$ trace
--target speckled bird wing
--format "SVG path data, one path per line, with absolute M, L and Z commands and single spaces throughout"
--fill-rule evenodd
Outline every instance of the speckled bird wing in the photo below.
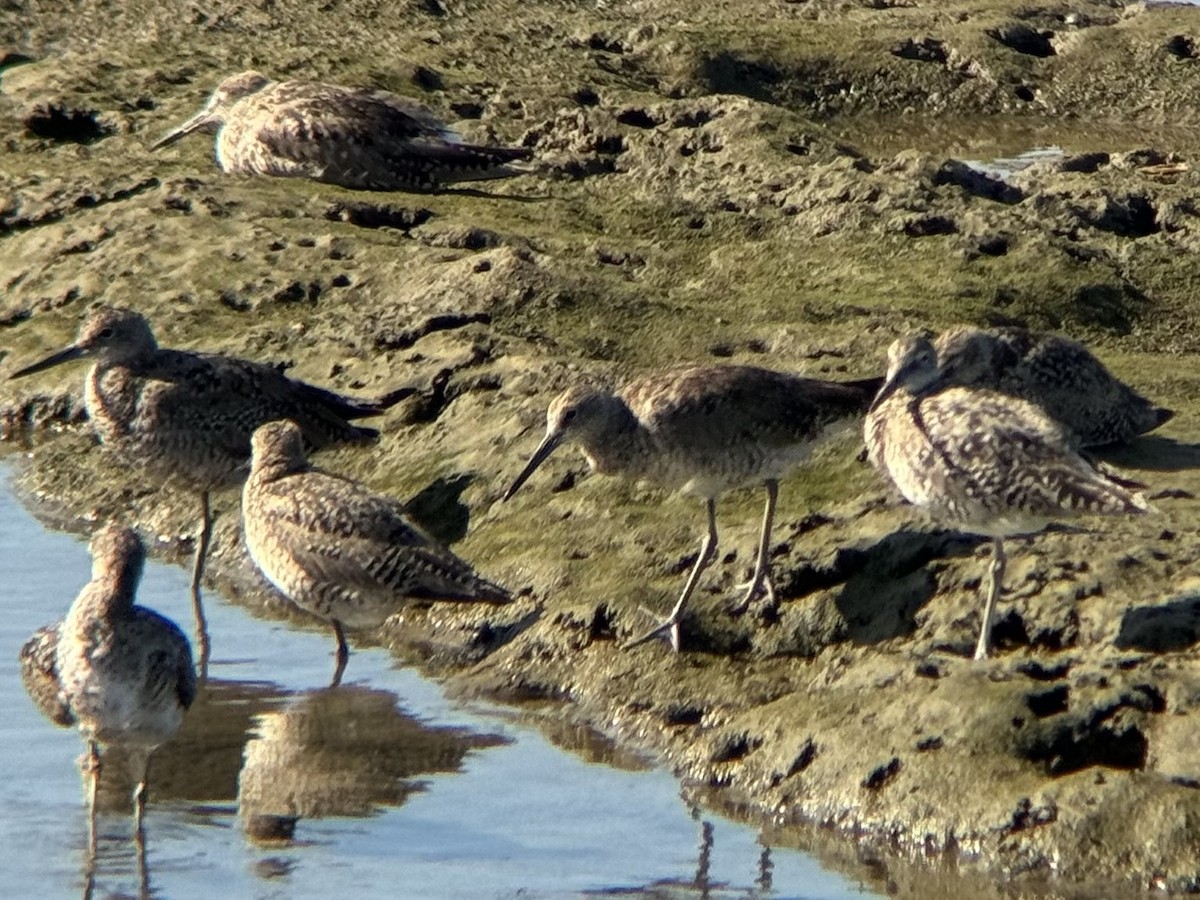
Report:
M 374 436 L 376 432 L 349 424 L 345 417 L 376 414 L 377 408 L 289 378 L 270 366 L 230 357 L 187 352 L 159 351 L 153 365 L 138 374 L 151 380 L 140 399 L 139 424 L 164 442 L 183 440 L 189 431 L 197 431 L 220 452 L 236 459 L 248 459 L 250 438 L 259 424 L 286 417 L 297 421 L 311 446 L 319 447 L 334 441 L 362 440 Z
M 188 639 L 173 621 L 150 609 L 138 606 L 134 610 L 134 620 L 129 634 L 131 641 L 148 648 L 143 666 L 144 684 L 147 700 L 156 705 L 164 700 L 175 700 L 186 710 L 194 702 L 197 690 L 197 680 Z
M 668 446 L 693 449 L 697 455 L 709 457 L 727 447 L 749 443 L 769 451 L 813 440 L 831 423 L 863 412 L 871 401 L 870 393 L 861 389 L 752 367 L 736 366 L 716 366 L 685 369 L 636 381 L 620 392 L 634 413 L 651 434 Z
M 1032 404 L 989 391 L 954 388 L 908 403 L 914 428 L 922 435 L 930 453 L 922 461 L 940 469 L 949 492 L 966 501 L 1001 510 L 1017 510 L 1029 517 L 1057 518 L 1074 514 L 1130 512 L 1146 508 L 1144 502 L 1105 476 L 1071 448 L 1065 429 Z
M 349 592 L 412 598 L 459 600 L 485 599 L 479 595 L 490 587 L 465 563 L 406 520 L 399 503 L 332 474 L 311 470 L 275 481 L 255 497 L 273 539 L 290 559 L 316 581 L 338 585 Z
M 61 692 L 56 663 L 57 646 L 60 632 L 60 623 L 40 628 L 22 647 L 20 653 L 21 675 L 23 686 L 39 711 L 58 726 L 67 727 L 73 725 L 75 720 L 69 704 Z

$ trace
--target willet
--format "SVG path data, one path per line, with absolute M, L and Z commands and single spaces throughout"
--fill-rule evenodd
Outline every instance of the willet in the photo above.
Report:
M 145 559 L 144 545 L 133 530 L 112 523 L 96 533 L 91 542 L 92 578 L 76 598 L 61 624 L 39 631 L 26 647 L 36 646 L 42 673 L 57 680 L 59 718 L 77 725 L 87 744 L 86 766 L 90 776 L 89 819 L 92 846 L 95 842 L 96 798 L 102 764 L 98 746 L 120 746 L 132 756 L 138 777 L 135 793 L 136 829 L 141 837 L 149 759 L 155 748 L 174 736 L 195 696 L 197 684 L 189 642 L 174 622 L 134 602 Z M 46 666 L 48 638 L 57 629 L 58 636 L 52 668 Z
M 319 447 L 336 442 L 365 442 L 379 435 L 376 430 L 351 424 L 349 420 L 381 414 L 387 407 L 413 392 L 404 388 L 379 401 L 351 398 L 290 378 L 271 366 L 232 357 L 160 348 L 145 317 L 131 310 L 105 306 L 94 311 L 83 321 L 74 344 L 11 375 L 17 379 L 84 356 L 96 360 L 85 378 L 85 401 L 90 421 L 102 443 L 130 465 L 150 470 L 153 475 L 178 478 L 198 492 L 201 503 L 201 523 L 194 556 L 191 587 L 202 676 L 208 656 L 208 641 L 200 595 L 200 584 L 212 526 L 210 491 L 242 480 L 250 454 L 250 438 L 257 425 L 285 416 L 299 423 L 310 446 Z
M 674 649 L 679 650 L 681 617 L 703 571 L 712 563 L 717 549 L 716 503 L 719 496 L 733 489 L 759 484 L 766 488 L 766 500 L 753 572 L 743 599 L 732 610 L 744 610 L 763 589 L 773 601 L 774 590 L 769 571 L 770 541 L 780 479 L 807 459 L 815 443 L 839 424 L 847 424 L 863 414 L 883 379 L 846 383 L 827 382 L 748 366 L 699 366 L 643 376 L 612 392 L 581 384 L 567 389 L 550 404 L 545 437 L 503 498 L 509 500 L 557 446 L 565 442 L 578 443 L 594 472 L 648 482 L 701 497 L 706 503 L 707 527 L 699 553 L 677 602 L 665 620 L 629 645 L 634 646 L 666 632 Z
M 1066 429 L 1033 404 L 995 391 L 945 386 L 940 379 L 936 353 L 931 343 L 923 338 L 903 338 L 891 345 L 887 381 L 872 405 L 864 429 L 870 460 L 889 476 L 904 497 L 946 526 L 992 538 L 993 546 L 985 610 L 974 659 L 987 658 L 996 600 L 1001 590 L 1005 563 L 1004 537 L 1036 533 L 1052 521 L 1083 516 L 1145 513 L 1149 508 L 1143 496 L 1111 473 L 1100 471 L 1073 448 Z
M 159 149 L 195 131 L 216 132 L 216 159 L 222 171 L 242 174 L 306 177 L 355 189 L 374 190 L 434 189 L 447 183 L 500 178 L 522 173 L 522 169 L 512 164 L 532 157 L 529 148 L 479 146 L 464 143 L 461 137 L 416 101 L 384 91 L 305 81 L 274 81 L 259 72 L 249 71 L 228 77 L 219 84 L 202 111 L 157 141 L 150 149 Z
M 478 576 L 469 565 L 408 521 L 400 503 L 345 478 L 315 469 L 306 461 L 301 430 L 294 422 L 284 420 L 263 425 L 254 432 L 251 471 L 243 490 L 242 511 L 246 544 L 253 561 L 268 580 L 295 605 L 331 623 L 336 639 L 336 666 L 331 686 L 339 685 L 349 654 L 343 628 L 374 627 L 412 603 L 436 600 L 504 604 L 512 600 L 507 590 Z
M 1121 443 L 1161 426 L 1173 416 L 1172 410 L 1158 407 L 1118 379 L 1082 344 L 1055 334 L 1032 332 L 1018 327 L 985 330 L 962 326 L 945 331 L 934 340 L 943 385 L 988 388 L 1032 402 L 1068 428 L 1082 447 Z

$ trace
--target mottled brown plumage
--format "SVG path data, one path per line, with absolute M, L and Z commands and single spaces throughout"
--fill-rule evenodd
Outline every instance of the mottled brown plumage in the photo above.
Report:
M 30 637 L 22 647 L 19 655 L 22 682 L 26 692 L 40 712 L 59 727 L 71 727 L 76 722 L 68 704 L 61 693 L 56 661 L 57 648 L 61 622 L 41 628 Z
M 1087 515 L 1139 514 L 1149 509 L 1144 498 L 1110 474 L 1100 471 L 1074 449 L 1066 429 L 1033 404 L 996 391 L 946 386 L 939 371 L 936 351 L 926 339 L 909 338 L 896 341 L 890 349 L 888 381 L 874 402 L 864 425 L 870 461 L 890 478 L 905 498 L 948 527 L 993 538 L 993 559 L 984 619 L 975 655 L 978 660 L 987 656 L 994 605 L 1002 580 L 1004 562 L 1003 537 L 1038 532 L 1052 521 Z
M 76 724 L 88 745 L 90 782 L 90 818 L 94 834 L 95 802 L 101 762 L 98 746 L 118 745 L 127 750 L 140 767 L 135 796 L 137 827 L 140 834 L 145 802 L 146 776 L 151 752 L 175 734 L 196 695 L 197 683 L 190 647 L 186 637 L 171 620 L 134 602 L 145 559 L 143 544 L 133 530 L 112 523 L 97 532 L 92 541 L 92 578 L 75 600 L 63 622 L 40 630 L 26 647 L 36 646 L 39 691 L 47 691 L 51 679 L 57 683 L 57 698 L 50 710 L 37 703 L 58 724 Z M 57 635 L 52 665 L 47 651 L 52 635 Z
M 1016 327 L 985 330 L 963 326 L 944 331 L 933 341 L 943 384 L 991 389 L 1035 403 L 1070 430 L 1080 447 L 1089 447 L 1124 442 L 1158 427 L 1173 417 L 1173 411 L 1155 405 L 1118 379 L 1082 344 L 1054 334 L 1033 332 Z
M 452 182 L 500 178 L 522 173 L 514 163 L 531 158 L 528 149 L 463 144 L 461 137 L 416 101 L 384 91 L 302 81 L 273 81 L 260 73 L 249 71 L 224 79 L 213 93 L 202 111 L 151 146 L 154 150 L 195 131 L 216 131 L 216 159 L 222 171 L 241 174 L 304 177 L 357 189 L 376 190 L 433 189 Z
M 271 366 L 233 357 L 159 347 L 146 317 L 132 310 L 106 306 L 93 311 L 82 324 L 74 344 L 13 374 L 11 378 L 23 377 L 75 359 L 88 358 L 96 360 L 85 377 L 84 390 L 88 417 L 101 442 L 125 463 L 155 477 L 179 479 L 200 493 L 202 517 L 193 570 L 192 594 L 200 637 L 200 659 L 208 657 L 199 589 L 211 528 L 209 493 L 216 488 L 237 483 L 246 475 L 252 433 L 262 423 L 285 417 L 297 422 L 310 446 L 319 447 L 338 442 L 361 443 L 377 437 L 378 431 L 352 424 L 353 419 L 375 416 L 411 391 L 395 391 L 385 402 L 351 398 L 290 378 Z
M 698 559 L 673 610 L 662 623 L 634 644 L 666 632 L 678 651 L 680 618 L 701 574 L 715 555 L 717 541 L 715 511 L 717 498 L 727 491 L 758 484 L 766 486 L 767 498 L 753 576 L 743 601 L 734 609 L 743 609 L 764 589 L 774 598 L 767 560 L 779 479 L 806 460 L 816 442 L 836 426 L 849 424 L 862 415 L 883 379 L 840 384 L 747 366 L 699 366 L 649 375 L 630 382 L 614 393 L 584 385 L 569 388 L 549 405 L 545 438 L 504 496 L 509 499 L 559 444 L 569 441 L 579 445 L 593 470 L 699 496 L 706 501 L 708 527 Z
M 505 603 L 512 599 L 505 589 L 478 576 L 469 565 L 408 521 L 400 504 L 353 481 L 312 468 L 306 460 L 300 428 L 288 420 L 263 425 L 254 434 L 251 472 L 243 490 L 242 510 L 246 544 L 252 558 L 267 579 L 299 607 L 332 623 L 337 641 L 338 662 L 332 684 L 339 683 L 348 654 L 342 627 L 374 627 L 416 600 Z

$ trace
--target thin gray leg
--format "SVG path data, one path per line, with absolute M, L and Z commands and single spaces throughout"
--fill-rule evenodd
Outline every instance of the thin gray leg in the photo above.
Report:
M 146 804 L 148 771 L 151 752 L 141 752 L 140 757 L 140 771 L 134 792 L 135 812 L 135 834 L 138 841 L 142 841 L 144 837 L 144 813 Z
M 669 633 L 671 644 L 674 651 L 679 653 L 680 645 L 680 620 L 687 603 L 697 584 L 702 573 L 711 563 L 715 556 L 718 539 L 716 524 L 716 500 L 710 497 L 706 502 L 708 530 L 702 542 L 700 552 L 680 596 L 668 617 L 652 629 L 628 644 L 627 649 L 640 645 L 663 633 Z
M 201 597 L 201 583 L 212 530 L 212 521 L 209 492 L 205 489 L 201 494 L 201 525 L 194 556 L 191 583 L 191 595 L 196 631 L 197 659 L 197 669 L 200 682 L 206 681 L 210 649 L 208 630 Z
M 336 619 L 332 623 L 337 644 L 336 655 L 336 665 L 333 677 L 329 687 L 337 687 L 340 682 L 348 661 L 349 650 L 342 625 Z
M 87 764 L 89 771 L 89 851 L 94 859 L 97 846 L 97 806 L 101 761 L 97 743 L 90 739 L 87 743 Z
M 774 605 L 776 601 L 773 583 L 770 576 L 769 560 L 772 530 L 778 494 L 778 481 L 771 479 L 764 483 L 767 497 L 761 527 L 756 558 L 751 579 L 746 585 L 747 591 L 741 600 L 729 609 L 730 614 L 736 616 L 745 613 L 760 592 L 765 589 L 769 602 Z
M 982 625 L 974 655 L 974 660 L 982 660 L 988 657 L 990 645 L 990 636 L 994 618 L 996 602 L 1001 592 L 1006 560 L 1002 538 L 996 536 L 993 540 L 993 554 L 989 569 L 988 590 Z

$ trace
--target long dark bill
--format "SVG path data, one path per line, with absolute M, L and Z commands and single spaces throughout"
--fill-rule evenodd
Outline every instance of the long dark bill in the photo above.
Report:
M 10 375 L 10 380 L 19 378 L 40 372 L 66 362 L 80 358 L 84 355 L 84 350 L 74 345 L 72 345 Z
M 208 110 L 203 110 L 166 134 L 149 146 L 149 151 L 156 151 L 174 143 L 194 132 L 210 125 L 211 121 Z
M 502 501 L 507 501 L 514 495 L 533 473 L 550 455 L 562 441 L 562 433 L 551 433 L 546 436 L 533 454 L 523 470 L 515 479 L 502 497 Z

